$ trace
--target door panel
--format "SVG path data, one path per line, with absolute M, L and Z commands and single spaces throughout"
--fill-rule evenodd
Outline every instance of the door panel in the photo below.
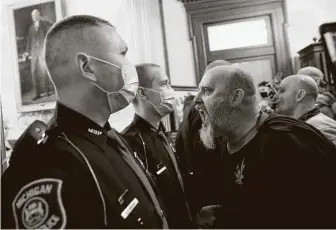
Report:
M 256 89 L 258 88 L 258 84 L 263 81 L 267 81 L 272 82 L 273 78 L 275 74 L 274 69 L 275 65 L 274 61 L 274 57 L 259 57 L 258 59 L 254 59 L 236 60 L 230 61 L 241 68 L 245 71 L 251 74 L 252 77 L 255 85 Z M 258 92 L 257 93 L 257 98 L 261 100 L 261 98 Z
M 207 64 L 215 60 L 222 59 L 230 61 L 240 59 L 259 60 L 263 59 L 267 60 L 271 57 L 272 61 L 257 62 L 253 62 L 258 68 L 262 65 L 272 66 L 272 77 L 278 72 L 282 72 L 285 77 L 291 74 L 291 59 L 286 44 L 286 39 L 284 31 L 284 24 L 283 5 L 282 1 L 262 2 L 255 0 L 248 2 L 234 4 L 233 3 L 222 6 L 199 10 L 199 12 L 190 14 L 190 20 L 192 27 L 192 32 L 195 37 L 195 55 L 197 55 L 196 72 L 198 76 L 197 82 L 200 81 Z M 270 80 L 267 76 L 265 80 Z M 263 73 L 265 76 L 270 74 Z

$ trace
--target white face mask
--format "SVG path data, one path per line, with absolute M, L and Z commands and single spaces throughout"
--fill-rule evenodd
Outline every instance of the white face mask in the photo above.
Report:
M 147 99 L 148 97 L 147 101 L 154 106 L 154 108 L 161 116 L 165 116 L 172 112 L 174 109 L 175 104 L 176 106 L 176 94 L 174 90 L 172 89 L 164 91 L 157 91 L 149 88 L 139 87 L 146 91 Z
M 104 60 L 91 56 L 87 55 L 91 58 L 120 69 L 123 79 L 124 83 L 123 87 L 119 90 L 115 92 L 110 92 L 106 90 L 100 86 L 96 83 L 94 83 L 94 85 L 104 92 L 105 92 L 107 97 L 111 113 L 112 114 L 127 107 L 134 99 L 136 95 L 138 87 L 138 76 L 134 65 L 129 64 L 120 66 L 114 64 Z

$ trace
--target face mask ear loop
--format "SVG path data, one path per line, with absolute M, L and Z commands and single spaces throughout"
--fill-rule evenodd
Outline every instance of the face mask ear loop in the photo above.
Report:
M 111 65 L 121 70 L 121 67 L 105 60 L 92 56 L 88 55 L 87 56 L 95 60 L 102 62 L 106 64 Z
M 123 69 L 117 65 L 114 64 L 99 58 L 85 54 L 89 57 L 95 60 L 102 62 L 106 64 L 111 65 L 121 70 Z M 112 94 L 116 94 L 120 92 L 122 89 L 123 91 L 124 86 L 119 90 L 115 92 L 109 92 L 102 88 L 102 87 L 95 83 L 93 83 L 94 85 L 104 92 L 109 95 Z
M 161 102 L 160 105 L 155 105 L 154 103 L 147 99 L 145 100 L 155 107 L 159 107 L 163 105 L 161 105 L 162 101 L 162 100 L 160 92 L 158 92 L 155 90 L 147 88 L 141 86 L 137 87 L 140 88 L 144 90 L 147 90 L 152 91 L 158 93 L 159 93 Z

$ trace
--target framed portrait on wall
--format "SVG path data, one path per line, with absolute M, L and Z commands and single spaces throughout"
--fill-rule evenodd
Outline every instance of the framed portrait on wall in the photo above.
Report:
M 9 27 L 9 34 L 11 42 L 11 56 L 14 69 L 14 76 L 3 76 L 6 77 L 14 77 L 16 101 L 18 112 L 26 112 L 50 109 L 54 108 L 56 100 L 56 96 L 54 88 L 49 78 L 44 60 L 43 49 L 45 37 L 50 27 L 58 20 L 62 18 L 61 4 L 60 0 L 28 0 L 8 5 Z

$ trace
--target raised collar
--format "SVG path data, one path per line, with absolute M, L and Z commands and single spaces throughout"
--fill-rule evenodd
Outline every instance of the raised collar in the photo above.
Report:
M 91 140 L 98 144 L 106 143 L 107 133 L 111 128 L 108 122 L 106 123 L 104 127 L 99 126 L 99 125 L 87 117 L 65 106 L 60 103 L 57 103 L 55 113 L 53 118 L 54 122 L 53 126 L 61 132 L 63 131 L 67 133 L 80 134 L 87 136 Z
M 160 122 L 158 129 L 157 129 L 151 125 L 151 124 L 141 117 L 139 115 L 135 114 L 134 118 L 132 123 L 138 127 L 141 131 L 147 131 L 149 130 L 156 133 L 162 132 L 165 133 L 165 128 L 162 122 Z
M 318 106 L 315 107 L 315 108 L 309 111 L 297 119 L 304 122 L 320 113 L 320 110 Z

